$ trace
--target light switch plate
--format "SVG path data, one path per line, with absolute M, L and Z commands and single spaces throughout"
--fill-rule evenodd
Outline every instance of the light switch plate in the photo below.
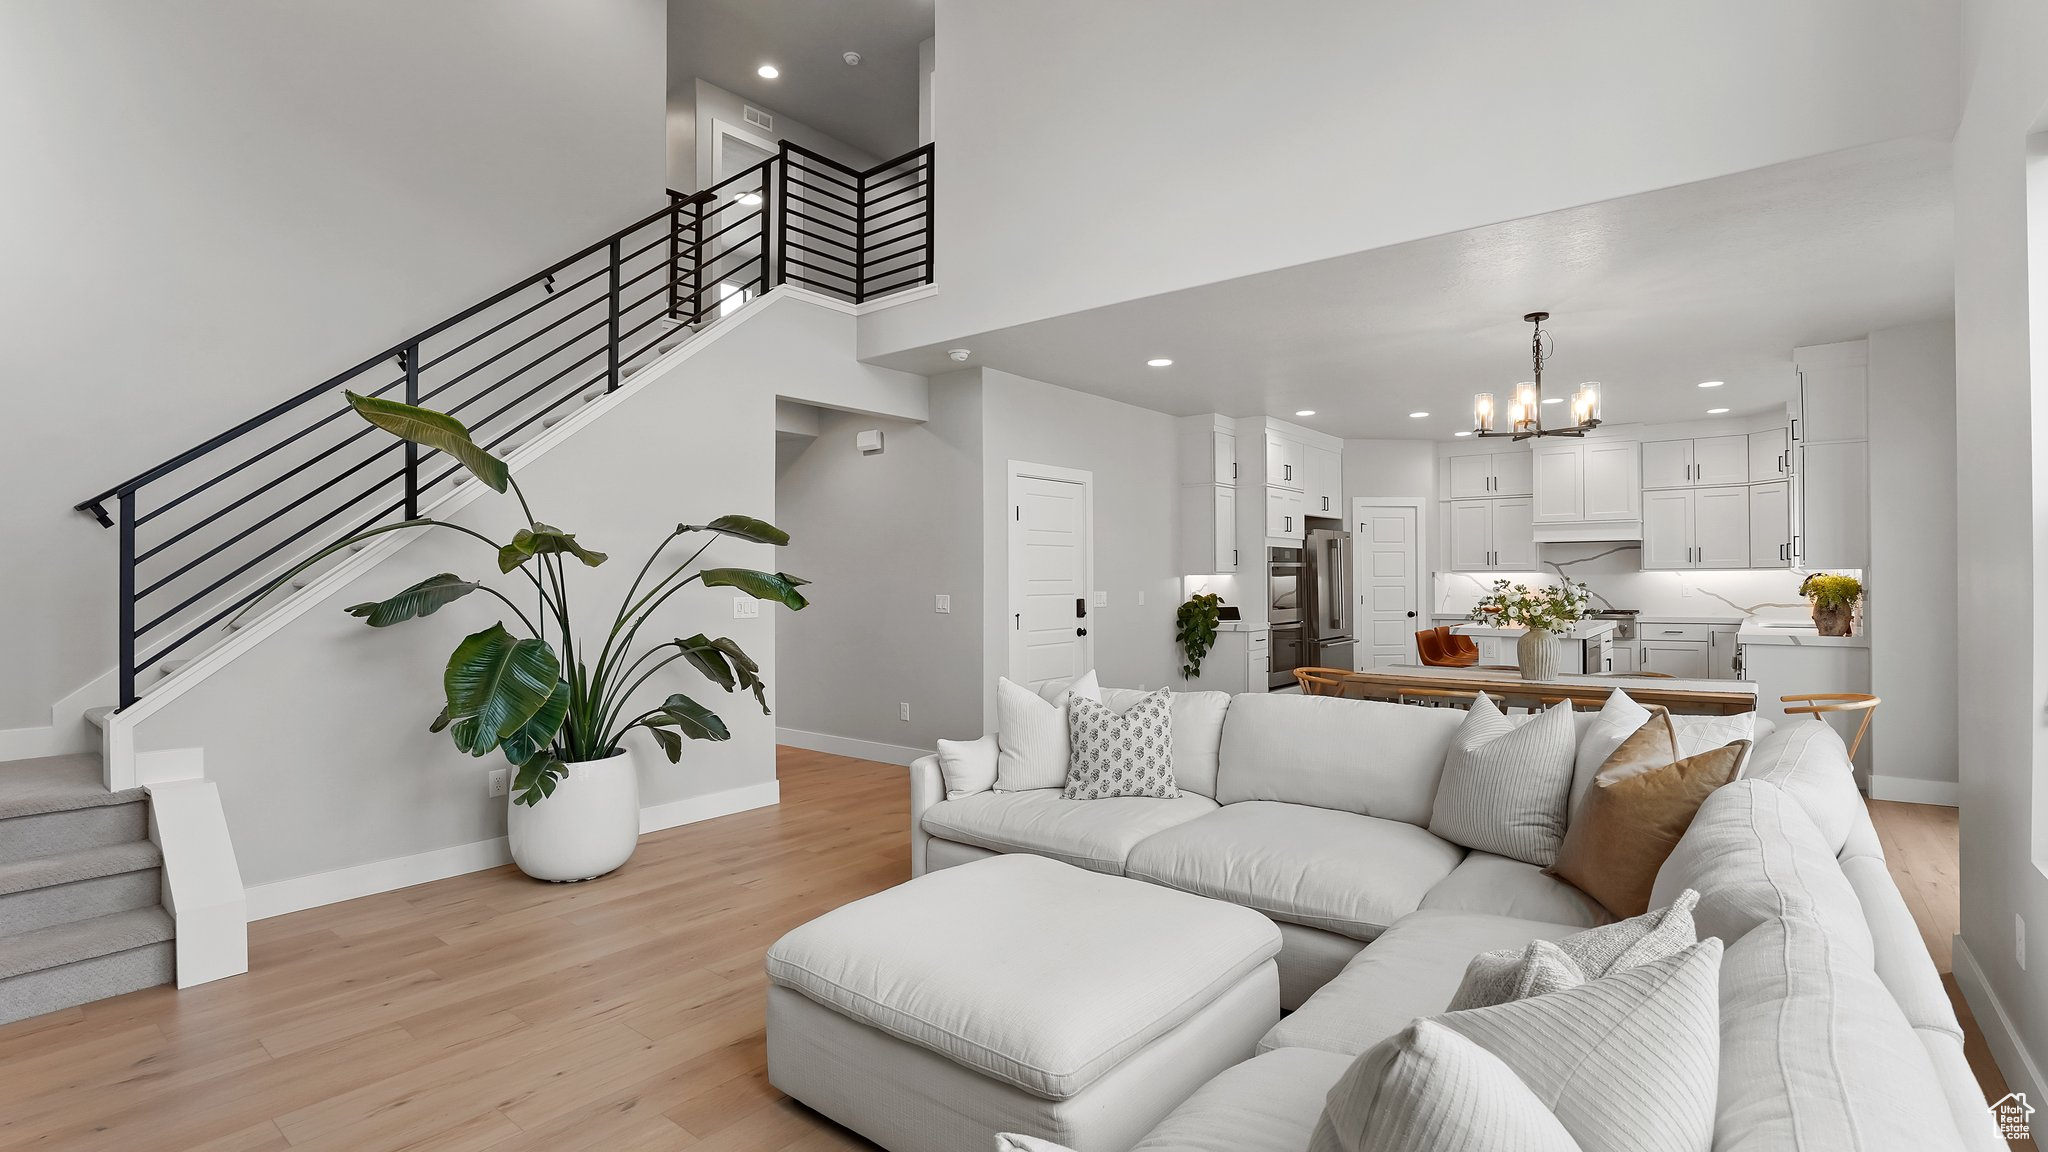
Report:
M 751 597 L 741 596 L 735 596 L 733 600 L 733 619 L 753 619 L 759 617 L 759 603 Z
M 949 614 L 951 610 L 951 599 L 949 594 L 936 594 L 935 599 L 935 612 L 943 614 Z
M 1107 606 L 1109 601 L 1107 591 L 1095 591 L 1091 593 L 1091 604 L 1096 607 Z

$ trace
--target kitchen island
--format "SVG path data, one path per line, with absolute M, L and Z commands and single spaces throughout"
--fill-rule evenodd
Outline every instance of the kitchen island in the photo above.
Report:
M 1512 708 L 1541 707 L 1559 700 L 1570 700 L 1577 711 L 1598 711 L 1615 689 L 1622 689 L 1640 704 L 1664 706 L 1675 714 L 1733 714 L 1758 710 L 1756 685 L 1740 681 L 1559 674 L 1553 681 L 1529 682 L 1510 669 L 1415 666 L 1395 666 L 1354 673 L 1343 679 L 1341 694 L 1349 698 L 1440 703 L 1449 695 L 1475 694 L 1483 691 Z
M 1601 674 L 1612 671 L 1611 650 L 1612 638 L 1617 626 L 1614 620 L 1589 618 L 1577 622 L 1570 631 L 1558 637 L 1560 672 L 1579 674 Z M 1518 642 L 1527 631 L 1525 627 L 1506 627 L 1477 623 L 1452 625 L 1453 633 L 1473 638 L 1479 649 L 1479 665 L 1515 665 L 1518 661 L 1516 650 Z

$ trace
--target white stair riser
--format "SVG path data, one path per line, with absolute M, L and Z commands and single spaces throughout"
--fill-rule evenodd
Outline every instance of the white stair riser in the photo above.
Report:
M 0 939 L 55 924 L 74 922 L 127 910 L 157 906 L 161 893 L 161 868 L 151 868 L 0 895 Z
M 139 800 L 130 803 L 20 816 L 0 821 L 0 864 L 148 839 L 146 802 Z

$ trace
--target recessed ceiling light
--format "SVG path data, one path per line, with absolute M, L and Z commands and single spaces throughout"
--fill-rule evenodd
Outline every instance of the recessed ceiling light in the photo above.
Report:
M 743 191 L 734 196 L 734 201 L 744 206 L 754 206 L 762 203 L 762 197 L 756 191 Z
M 1316 415 L 1316 411 L 1312 409 L 1306 409 L 1302 410 L 1297 410 L 1294 414 L 1298 417 L 1307 417 Z
M 1563 402 L 1563 397 L 1548 397 L 1541 402 L 1546 405 L 1561 403 Z
M 1712 408 L 1706 412 L 1710 415 L 1716 415 L 1728 413 L 1731 409 L 1724 407 Z
M 1717 380 L 1699 382 L 1698 387 L 1705 389 L 1710 388 L 1717 388 L 1723 386 L 1725 382 Z
M 779 77 L 779 70 L 774 64 L 763 64 L 757 70 L 757 75 L 765 79 L 775 79 Z
M 1147 366 L 1157 368 L 1170 366 L 1175 362 L 1169 358 L 1153 358 L 1146 362 Z
M 1423 411 L 1416 411 L 1408 414 L 1411 419 L 1419 419 L 1428 417 L 1430 413 Z
M 1472 436 L 1471 431 L 1456 431 L 1453 435 L 1460 438 Z

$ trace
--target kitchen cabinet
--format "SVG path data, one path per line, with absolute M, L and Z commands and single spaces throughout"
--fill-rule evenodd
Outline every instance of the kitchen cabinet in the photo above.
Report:
M 1644 521 L 1642 567 L 1646 570 L 1735 569 L 1751 567 L 1751 540 L 1749 520 L 1749 490 L 1743 486 L 1646 491 L 1644 495 Z
M 1704 640 L 1677 640 L 1643 639 L 1639 644 L 1641 665 L 1638 671 L 1662 673 L 1676 678 L 1704 679 L 1710 677 L 1709 642 Z
M 1639 476 L 1642 447 L 1633 441 L 1591 439 L 1539 444 L 1532 454 L 1533 480 L 1533 522 L 1540 525 L 1640 520 L 1642 492 Z
M 1608 672 L 1616 674 L 1633 674 L 1639 670 L 1639 641 L 1616 641 L 1610 646 Z
M 1191 575 L 1236 573 L 1240 568 L 1237 541 L 1236 488 L 1219 484 L 1184 485 L 1180 491 L 1182 573 Z
M 1267 508 L 1267 537 L 1301 541 L 1305 536 L 1305 497 L 1303 493 L 1269 485 L 1266 490 Z
M 1805 442 L 1796 449 L 1799 460 L 1797 481 L 1800 497 L 1795 554 L 1804 566 L 1812 569 L 1861 569 L 1869 567 L 1870 508 L 1867 443 L 1860 440 L 1822 443 Z
M 1249 692 L 1265 692 L 1269 690 L 1269 632 L 1263 628 L 1249 630 L 1226 628 L 1218 631 L 1214 645 L 1203 660 L 1201 675 L 1182 680 L 1184 691 L 1219 691 L 1234 694 Z
M 1800 423 L 1795 437 L 1803 443 L 1868 440 L 1867 396 L 1867 346 L 1861 340 L 1839 345 L 1794 350 L 1798 362 Z
M 1737 635 L 1740 630 L 1740 625 L 1715 625 L 1710 628 L 1708 655 L 1708 674 L 1711 679 L 1737 679 L 1738 644 Z
M 1748 434 L 1748 480 L 1753 483 L 1783 479 L 1791 474 L 1792 464 L 1787 428 L 1772 428 Z
M 1502 451 L 1448 457 L 1444 479 L 1445 495 L 1454 499 L 1534 495 L 1534 458 L 1528 447 Z
M 1293 439 L 1269 432 L 1267 436 L 1266 479 L 1268 486 L 1284 488 L 1298 492 L 1304 489 L 1305 445 Z
M 1526 497 L 1491 500 L 1466 500 L 1449 502 L 1444 518 L 1448 568 L 1455 571 L 1531 571 L 1538 565 L 1533 530 L 1533 499 Z
M 1225 418 L 1211 414 L 1181 418 L 1180 423 L 1180 485 L 1214 485 L 1235 486 L 1238 481 L 1237 437 L 1232 429 L 1233 423 Z
M 1316 445 L 1304 445 L 1304 494 L 1307 514 L 1313 516 L 1342 517 L 1342 504 L 1341 453 Z
M 1720 436 L 1647 442 L 1642 447 L 1642 475 L 1644 489 L 1660 489 L 1712 485 L 1742 484 L 1749 480 L 1749 438 L 1743 435 Z
M 1748 488 L 1749 500 L 1749 568 L 1789 568 L 1792 563 L 1792 547 L 1790 483 L 1785 480 L 1752 485 Z

